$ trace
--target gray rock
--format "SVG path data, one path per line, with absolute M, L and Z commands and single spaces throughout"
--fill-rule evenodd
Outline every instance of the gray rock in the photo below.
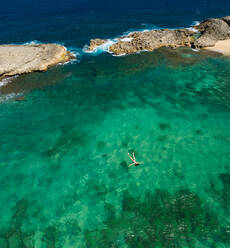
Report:
M 153 30 L 145 32 L 135 32 L 130 34 L 126 36 L 120 37 L 117 42 L 109 47 L 109 51 L 116 55 L 127 54 L 135 53 L 141 51 L 152 51 L 155 49 L 162 47 L 185 47 L 185 46 L 198 48 L 202 48 L 215 46 L 217 41 L 222 40 L 230 39 L 230 16 L 220 18 L 212 18 L 208 19 L 193 27 L 197 32 L 192 31 L 187 29 L 179 29 L 171 30 L 165 29 L 157 30 Z M 103 44 L 105 40 L 96 39 L 91 41 L 89 47 L 93 49 L 99 45 Z
M 91 51 L 92 51 L 99 46 L 104 44 L 107 40 L 99 39 L 91 39 L 90 41 L 90 45 L 88 46 L 88 50 Z
M 211 18 L 202 22 L 198 25 L 193 28 L 196 28 L 201 34 L 199 38 L 195 40 L 194 45 L 194 46 L 198 48 L 214 46 L 215 44 L 218 40 L 222 40 L 229 39 L 230 37 L 230 27 L 227 23 L 227 22 L 221 19 L 217 19 Z
M 163 29 L 161 30 L 154 30 L 146 32 L 136 32 L 131 34 L 126 37 L 125 38 L 129 38 L 131 40 L 129 41 L 122 41 L 124 38 L 111 46 L 109 49 L 109 51 L 117 55 L 122 54 L 127 54 L 134 53 L 145 50 L 148 51 L 152 51 L 158 48 L 163 47 L 171 47 L 190 46 L 191 43 L 193 39 L 194 32 L 190 31 L 186 29 L 181 29 L 173 30 Z
M 224 20 L 230 27 L 230 16 L 225 16 L 227 17 L 223 17 L 222 20 Z
M 42 44 L 40 45 L 0 45 L 0 78 L 21 74 L 28 73 L 34 71 L 45 71 L 51 66 L 55 65 L 59 63 L 63 63 L 68 61 L 74 57 L 71 53 L 66 50 L 65 47 L 55 44 Z

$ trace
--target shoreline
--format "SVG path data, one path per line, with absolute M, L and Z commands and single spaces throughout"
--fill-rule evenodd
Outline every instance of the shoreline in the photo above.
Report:
M 230 39 L 226 40 L 217 41 L 215 45 L 211 47 L 207 47 L 203 49 L 205 50 L 215 52 L 221 54 L 225 56 L 230 56 Z
M 210 18 L 200 22 L 194 22 L 194 25 L 187 28 L 169 29 L 165 28 L 139 31 L 132 31 L 122 35 L 113 39 L 91 39 L 89 45 L 83 48 L 84 53 L 95 53 L 103 51 L 109 53 L 113 56 L 121 56 L 138 53 L 144 51 L 153 51 L 162 47 L 174 48 L 183 47 L 187 47 L 193 49 L 199 49 L 218 53 L 226 56 L 230 56 L 230 16 L 219 18 Z M 36 71 L 40 72 L 48 70 L 48 68 L 58 64 L 64 64 L 76 59 L 76 55 L 66 49 L 63 45 L 57 44 L 42 44 L 35 41 L 27 44 L 17 45 L 0 45 L 0 80 L 5 78 L 32 72 Z
M 225 42 L 222 49 L 222 43 L 218 43 L 216 48 L 215 46 L 218 41 L 226 40 L 230 40 L 230 16 L 219 18 L 210 18 L 205 20 L 201 22 L 195 22 L 194 25 L 187 28 L 169 29 L 165 28 L 161 29 L 157 29 L 132 32 L 113 39 L 102 39 L 98 38 L 90 40 L 90 43 L 85 51 L 85 52 L 90 53 L 95 53 L 98 51 L 103 50 L 114 55 L 118 56 L 130 54 L 134 54 L 143 51 L 152 51 L 159 48 L 164 47 L 174 48 L 181 47 L 189 47 L 193 49 L 200 49 L 212 47 L 215 47 L 214 51 L 219 51 L 223 54 L 228 54 L 228 48 L 226 48 L 226 44 Z
M 76 56 L 67 50 L 66 47 L 56 44 L 30 44 L 26 45 L 0 45 L 0 80 L 5 78 L 28 73 L 36 71 L 39 72 L 45 71 L 49 68 L 58 64 L 63 64 L 72 60 L 72 59 L 76 59 Z

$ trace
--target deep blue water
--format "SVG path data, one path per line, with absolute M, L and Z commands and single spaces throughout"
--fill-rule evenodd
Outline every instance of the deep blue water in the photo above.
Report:
M 100 37 L 111 38 L 131 29 L 141 29 L 153 25 L 161 27 L 185 27 L 189 26 L 195 21 L 200 21 L 209 17 L 218 17 L 228 15 L 230 11 L 230 2 L 226 0 L 197 0 L 193 1 L 185 0 L 151 0 L 133 1 L 129 0 L 125 1 L 81 0 L 76 1 L 72 0 L 61 1 L 47 0 L 23 0 L 19 1 L 15 0 L 0 1 L 0 16 L 1 20 L 0 25 L 1 30 L 0 43 L 23 43 L 35 40 L 42 42 L 58 42 L 63 43 L 67 46 L 81 48 L 88 42 L 90 38 Z

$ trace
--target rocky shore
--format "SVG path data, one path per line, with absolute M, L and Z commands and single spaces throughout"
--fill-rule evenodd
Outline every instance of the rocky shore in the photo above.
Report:
M 0 79 L 4 78 L 4 77 L 17 75 L 31 72 L 36 71 L 46 71 L 50 67 L 60 63 L 64 63 L 76 57 L 67 51 L 65 47 L 60 45 L 54 44 L 40 44 L 38 45 L 0 45 Z
M 139 32 L 134 32 L 122 37 L 116 39 L 116 42 L 110 46 L 108 51 L 116 55 L 129 54 L 138 52 L 143 51 L 152 51 L 158 48 L 163 47 L 170 47 L 174 48 L 179 47 L 186 47 L 197 48 L 214 47 L 217 42 L 221 40 L 226 40 L 230 39 L 230 16 L 219 18 L 212 18 L 208 19 L 193 27 L 188 29 L 164 29 L 147 31 Z M 92 39 L 87 50 L 92 51 L 97 48 L 97 46 L 103 45 L 108 40 L 96 39 Z

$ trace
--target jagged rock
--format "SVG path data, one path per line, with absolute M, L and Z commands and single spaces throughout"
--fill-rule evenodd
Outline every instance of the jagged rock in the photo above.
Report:
M 136 52 L 145 50 L 149 51 L 153 51 L 155 49 L 162 47 L 171 47 L 190 46 L 190 43 L 193 41 L 194 37 L 193 39 L 194 32 L 186 29 L 171 30 L 165 29 L 161 29 L 163 30 L 154 30 L 146 32 L 138 32 L 132 33 L 124 38 L 128 40 L 130 39 L 130 41 L 119 41 L 111 46 L 110 45 L 109 51 L 117 55 L 121 54 L 125 54 L 136 53 Z
M 230 39 L 230 16 L 219 18 L 212 18 L 208 19 L 193 27 L 197 32 L 187 29 L 179 29 L 171 30 L 165 29 L 157 30 L 153 30 L 145 32 L 135 32 L 128 35 L 118 38 L 116 42 L 109 47 L 109 52 L 110 52 L 116 55 L 127 54 L 135 53 L 141 51 L 152 51 L 155 49 L 162 47 L 183 47 L 185 46 L 198 48 L 213 47 L 218 41 L 223 40 Z M 106 42 L 106 40 L 95 39 L 90 42 L 89 50 L 94 50 L 98 46 Z
M 3 77 L 27 73 L 34 71 L 46 71 L 49 67 L 57 64 L 66 62 L 70 60 L 75 57 L 71 53 L 67 51 L 65 47 L 55 44 L 41 44 L 37 45 L 0 45 L 0 78 L 5 78 Z
M 227 17 L 223 17 L 222 20 L 224 20 L 230 27 L 230 16 L 225 16 Z
M 194 41 L 194 46 L 198 48 L 214 46 L 215 44 L 218 40 L 222 40 L 229 39 L 230 37 L 230 27 L 227 22 L 222 19 L 212 18 L 211 18 L 202 22 L 198 25 L 193 28 L 196 28 L 200 33 L 200 37 Z
M 88 48 L 89 51 L 93 51 L 95 49 L 99 46 L 104 44 L 107 40 L 99 39 L 91 39 L 90 42 L 90 44 Z

